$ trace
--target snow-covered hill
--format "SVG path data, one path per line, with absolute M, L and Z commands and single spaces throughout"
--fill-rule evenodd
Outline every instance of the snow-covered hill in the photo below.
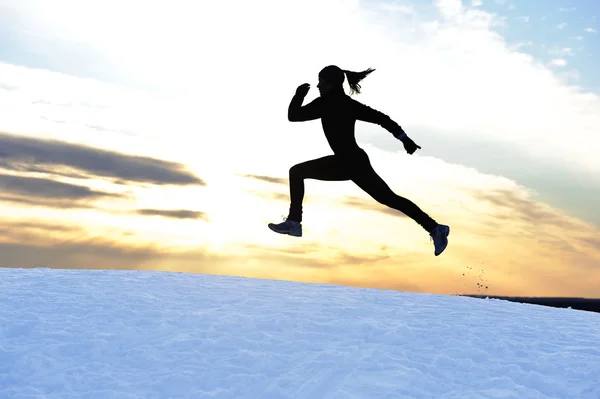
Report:
M 0 269 L 0 399 L 48 398 L 59 399 L 182 398 L 312 398 L 519 398 L 600 399 L 600 314 L 494 300 L 422 294 L 220 276 L 146 271 L 104 271 L 29 269 Z

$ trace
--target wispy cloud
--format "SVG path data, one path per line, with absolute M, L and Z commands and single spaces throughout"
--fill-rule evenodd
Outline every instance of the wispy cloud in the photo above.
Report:
M 135 211 L 136 214 L 147 216 L 158 216 L 167 218 L 178 219 L 201 219 L 206 220 L 208 217 L 205 212 L 188 210 L 176 210 L 154 209 L 140 209 Z
M 578 228 L 582 225 L 561 215 L 547 206 L 534 201 L 515 190 L 503 189 L 498 190 L 473 190 L 472 194 L 478 199 L 492 204 L 494 209 L 495 217 L 505 221 L 519 219 L 526 223 L 537 224 L 541 222 L 554 225 L 562 229 L 574 229 Z
M 398 13 L 408 15 L 416 15 L 416 11 L 415 10 L 412 6 L 400 3 L 396 3 L 392 2 L 390 3 L 386 2 L 381 4 L 381 9 L 394 13 Z
M 152 246 L 145 246 L 136 248 L 131 246 L 123 246 L 114 241 L 104 240 L 100 237 L 77 239 L 77 237 L 70 241 L 49 246 L 41 245 L 35 241 L 35 236 L 29 236 L 29 240 L 21 243 L 0 243 L 0 250 L 2 250 L 3 256 L 0 262 L 0 267 L 16 267 L 20 268 L 37 267 L 71 268 L 76 269 L 81 268 L 81 260 L 86 259 L 86 269 L 134 269 L 154 259 L 160 258 L 160 251 L 155 250 Z
M 597 250 L 600 251 L 600 238 L 592 237 L 582 237 L 580 241 L 586 244 L 587 244 Z
M 585 31 L 589 33 L 597 33 L 597 30 L 593 28 L 586 28 Z
M 531 41 L 522 42 L 515 44 L 514 47 L 515 49 L 519 49 L 523 47 L 530 47 L 534 45 L 533 41 L 529 40 Z
M 553 66 L 559 67 L 563 67 L 567 66 L 568 63 L 567 60 L 563 59 L 552 59 L 549 63 Z
M 61 174 L 61 167 L 76 173 L 97 177 L 118 179 L 122 184 L 133 183 L 141 183 L 183 185 L 205 185 L 204 181 L 185 170 L 184 165 L 143 156 L 129 155 L 107 150 L 71 143 L 33 138 L 0 133 L 0 167 L 10 170 L 22 172 L 43 172 L 51 174 L 57 173 Z
M 97 207 L 93 203 L 86 201 L 78 200 L 80 201 L 74 201 L 70 199 L 62 199 L 17 195 L 0 195 L 0 202 L 4 203 L 4 205 L 11 204 L 22 206 L 62 209 L 92 209 Z
M 34 232 L 42 235 L 49 236 L 65 233 L 78 234 L 82 234 L 84 231 L 81 226 L 77 227 L 63 224 L 59 224 L 37 221 L 36 222 L 30 221 L 13 221 L 8 223 L 4 223 L 1 232 L 5 235 L 10 235 L 14 233 L 17 235 L 20 233 Z
M 569 84 L 575 84 L 580 82 L 581 80 L 581 74 L 576 70 L 572 70 L 568 71 L 564 71 L 560 76 L 561 79 Z
M 289 182 L 287 178 L 275 177 L 258 175 L 246 174 L 239 174 L 239 176 L 253 179 L 271 183 L 287 185 Z
M 20 198 L 27 200 L 35 197 L 38 201 L 53 207 L 64 207 L 67 203 L 74 204 L 70 201 L 88 201 L 107 198 L 125 198 L 125 194 L 104 192 L 91 189 L 87 187 L 41 178 L 19 176 L 0 174 L 0 187 L 5 195 L 1 197 L 5 200 L 13 198 L 16 202 Z M 13 194 L 17 197 L 9 197 L 5 194 Z
M 559 30 L 561 30 L 565 29 L 568 25 L 568 23 L 564 22 L 561 23 L 556 26 Z
M 285 202 L 289 202 L 290 198 L 289 199 L 289 194 L 276 192 L 268 192 L 256 190 L 248 190 L 248 193 L 252 194 L 264 199 L 269 200 L 281 201 Z M 310 199 L 305 200 L 310 202 Z
M 566 47 L 562 47 L 564 48 L 553 48 L 548 51 L 549 54 L 553 56 L 561 57 L 566 56 L 572 56 L 575 54 L 572 48 Z

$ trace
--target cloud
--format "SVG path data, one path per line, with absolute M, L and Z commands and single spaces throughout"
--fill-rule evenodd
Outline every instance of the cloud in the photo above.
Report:
M 381 3 L 381 9 L 394 13 L 397 13 L 409 15 L 416 15 L 416 11 L 415 11 L 414 7 L 405 4 L 393 3 L 387 3 L 383 2 L 385 3 Z
M 600 251 L 600 238 L 590 237 L 582 237 L 581 240 L 581 242 L 588 245 L 594 249 Z M 600 264 L 598 267 L 600 268 Z
M 271 192 L 267 192 L 256 190 L 247 190 L 247 192 L 258 197 L 268 200 L 272 200 L 285 202 L 289 202 L 290 198 L 289 194 L 285 193 Z M 310 201 L 310 199 L 306 198 L 305 201 Z
M 94 190 L 87 187 L 41 178 L 17 176 L 4 174 L 0 174 L 0 187 L 5 195 L 7 193 L 18 196 L 13 200 L 18 201 L 23 198 L 26 202 L 35 196 L 35 200 L 48 206 L 59 207 L 64 207 L 72 201 L 86 201 L 109 198 L 125 198 L 125 195 L 118 193 L 112 193 Z M 2 195 L 3 200 L 11 200 L 12 197 Z
M 498 219 L 502 222 L 509 220 L 519 220 L 533 226 L 539 224 L 551 224 L 562 229 L 577 229 L 581 227 L 581 223 L 576 223 L 553 210 L 549 207 L 525 197 L 523 194 L 513 190 L 501 189 L 493 190 L 473 190 L 471 194 L 479 200 L 487 202 L 494 206 L 494 217 Z
M 285 269 L 304 268 L 308 268 L 322 270 L 329 270 L 341 266 L 337 261 L 324 257 L 324 246 L 315 242 L 303 242 L 295 241 L 300 245 L 294 245 L 282 247 L 278 247 L 265 245 L 245 244 L 244 247 L 248 250 L 252 252 L 252 257 L 270 261 L 280 265 L 284 265 Z
M 524 47 L 531 47 L 534 45 L 533 41 L 530 40 L 525 42 L 520 42 L 513 45 L 511 45 L 511 49 L 516 50 L 518 50 Z
M 175 210 L 153 209 L 140 209 L 135 211 L 136 214 L 147 216 L 158 216 L 175 219 L 207 219 L 207 214 L 204 212 L 188 210 Z
M 99 238 L 90 242 L 59 243 L 52 246 L 42 246 L 25 243 L 0 243 L 0 249 L 3 254 L 0 267 L 15 267 L 19 268 L 42 267 L 71 268 L 76 269 L 114 269 L 131 270 L 160 256 L 160 252 L 154 250 L 152 246 L 138 247 L 124 247 L 112 242 L 104 242 Z
M 275 258 L 280 258 L 281 262 L 289 263 L 293 264 L 295 259 L 297 261 L 301 259 L 300 267 L 308 267 L 320 269 L 337 269 L 352 268 L 358 266 L 375 266 L 378 262 L 383 262 L 391 258 L 390 254 L 385 254 L 385 248 L 381 249 L 380 253 L 368 255 L 358 255 L 345 250 L 333 250 L 324 257 L 326 246 L 312 241 L 310 241 L 297 246 L 281 247 L 261 246 L 250 244 L 244 246 L 253 251 L 259 256 L 264 256 L 265 253 L 274 254 L 269 256 Z
M 50 208 L 63 209 L 92 209 L 96 207 L 91 204 L 86 202 L 67 200 L 55 199 L 51 199 L 40 197 L 36 198 L 19 196 L 0 195 L 0 202 L 7 204 L 27 205 L 30 206 Z
M 0 167 L 10 170 L 22 172 L 43 172 L 51 174 L 62 174 L 61 168 L 98 177 L 119 179 L 123 184 L 132 183 L 149 183 L 157 185 L 205 185 L 204 181 L 185 170 L 185 167 L 181 164 L 148 157 L 129 155 L 107 150 L 92 147 L 53 140 L 46 140 L 0 133 Z
M 553 48 L 548 51 L 550 55 L 559 57 L 566 56 L 573 56 L 574 52 L 572 48 L 566 47 L 562 47 L 564 48 Z
M 338 264 L 349 265 L 355 266 L 358 265 L 367 265 L 385 261 L 391 259 L 391 255 L 384 255 L 362 256 L 357 256 L 345 253 L 342 253 L 340 258 L 341 258 Z
M 5 221 L 0 229 L 0 235 L 6 237 L 13 239 L 26 241 L 32 237 L 31 234 L 37 234 L 43 236 L 55 237 L 61 234 L 81 235 L 85 231 L 80 227 L 68 225 L 45 222 L 21 221 Z
M 553 66 L 559 67 L 563 67 L 567 66 L 568 63 L 567 60 L 563 59 L 552 59 L 549 63 Z
M 464 9 L 461 0 L 435 0 L 434 2 L 437 8 L 441 14 L 444 18 L 452 18 L 457 16 L 462 13 Z
M 423 27 L 419 34 L 396 39 L 394 35 L 389 36 L 400 55 L 381 60 L 383 65 L 399 65 L 385 72 L 380 67 L 377 72 L 369 77 L 371 86 L 362 94 L 372 106 L 388 113 L 417 135 L 426 129 L 435 133 L 438 138 L 450 137 L 468 145 L 474 141 L 482 144 L 477 151 L 507 143 L 514 148 L 513 153 L 528 153 L 530 164 L 542 160 L 584 169 L 600 176 L 600 164 L 592 151 L 553 139 L 549 132 L 568 128 L 575 131 L 580 138 L 587 141 L 600 126 L 600 98 L 580 87 L 564 85 L 560 72 L 552 71 L 556 65 L 512 49 L 505 39 L 494 31 L 495 16 L 482 10 L 453 8 L 458 14 L 448 20 L 448 4 L 440 9 L 440 15 L 445 18 L 443 23 L 419 19 Z M 410 100 L 403 100 L 389 91 L 388 87 L 402 87 L 402 92 L 410 95 Z M 386 31 L 393 32 L 393 26 L 388 26 L 386 19 L 368 18 Z M 356 129 L 361 133 L 377 129 L 359 124 Z M 434 87 L 435 96 L 425 94 L 423 87 Z M 411 24 L 405 28 L 420 29 L 416 22 L 402 21 Z M 436 141 L 432 141 L 423 153 L 436 146 Z M 456 101 L 456 92 L 461 92 L 460 107 Z M 484 92 L 483 87 L 492 84 L 494 89 Z M 449 155 L 435 154 L 444 160 Z M 402 68 L 402 73 L 390 72 Z M 521 93 L 518 98 L 513 97 L 515 92 Z M 498 109 L 504 110 L 500 119 Z M 595 149 L 598 140 L 592 139 Z M 369 134 L 370 141 L 377 134 Z M 554 61 L 560 66 L 565 61 Z M 402 109 L 396 113 L 387 110 Z M 381 83 L 381 88 L 372 88 Z
M 4 83 L 0 83 L 0 89 L 2 89 L 8 91 L 13 91 L 19 89 L 16 86 Z
M 559 24 L 556 27 L 560 30 L 561 30 L 565 29 L 568 25 L 568 23 L 564 22 Z
M 280 253 L 296 255 L 306 255 L 310 254 L 318 256 L 323 249 L 323 245 L 319 244 L 316 242 L 303 242 L 302 245 L 296 246 L 277 247 L 264 245 L 252 244 L 245 244 L 245 248 L 252 250 L 256 250 L 261 252 L 264 251 L 275 253 Z
M 302 243 L 302 249 L 298 251 L 289 248 L 280 250 L 264 246 L 252 248 L 232 253 L 216 253 L 197 246 L 189 247 L 185 249 L 160 246 L 152 242 L 135 241 L 137 233 L 119 230 L 92 232 L 82 228 L 61 226 L 56 224 L 44 223 L 37 224 L 33 222 L 21 223 L 3 221 L 0 231 L 0 249 L 3 255 L 0 261 L 0 267 L 41 267 L 81 269 L 160 270 L 184 272 L 219 274 L 264 278 L 284 278 L 311 270 L 328 270 L 336 267 L 335 261 L 321 259 L 318 253 L 310 253 L 309 249 L 319 245 Z M 251 263 L 257 266 L 248 268 Z M 298 256 L 303 253 L 310 256 Z M 279 273 L 272 272 L 279 269 Z M 309 276 L 306 281 L 312 280 Z
M 131 270 L 142 269 L 167 270 L 175 264 L 175 269 L 211 273 L 219 273 L 222 266 L 226 267 L 229 262 L 235 262 L 235 257 L 229 257 L 209 252 L 196 246 L 184 251 L 171 249 L 168 245 L 160 245 L 154 240 L 140 240 L 139 232 L 115 228 L 92 229 L 88 226 L 79 226 L 73 223 L 62 224 L 32 220 L 18 221 L 3 218 L 0 230 L 0 249 L 3 255 L 0 261 L 0 267 L 43 267 L 81 269 L 112 269 Z
M 286 185 L 290 184 L 287 178 L 285 178 L 276 177 L 257 175 L 247 174 L 238 174 L 238 176 L 254 179 L 271 183 Z
M 586 28 L 585 31 L 589 33 L 597 33 L 597 30 L 593 28 Z

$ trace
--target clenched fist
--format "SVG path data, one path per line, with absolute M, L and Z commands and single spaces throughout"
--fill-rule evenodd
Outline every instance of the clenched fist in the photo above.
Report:
M 411 139 L 407 136 L 401 140 L 407 153 L 412 155 L 417 149 L 421 149 L 422 148 L 418 145 Z
M 309 83 L 306 83 L 299 85 L 296 91 L 296 95 L 302 96 L 302 97 L 306 96 L 310 88 L 310 84 Z

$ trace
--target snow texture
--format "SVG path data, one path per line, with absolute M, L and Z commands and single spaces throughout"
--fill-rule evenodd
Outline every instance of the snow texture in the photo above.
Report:
M 150 271 L 104 271 L 29 269 L 0 269 L 0 399 L 48 398 L 122 399 L 127 398 L 295 398 L 370 398 L 537 398 L 600 399 L 600 315 L 596 313 L 493 300 L 243 278 Z

